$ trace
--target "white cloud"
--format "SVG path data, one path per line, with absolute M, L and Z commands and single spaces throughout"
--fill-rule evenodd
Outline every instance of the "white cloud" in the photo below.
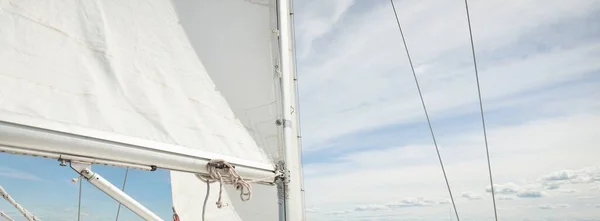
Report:
M 334 0 L 323 2 L 318 1 L 308 2 L 304 5 L 300 3 L 297 10 L 307 12 L 305 13 L 296 13 L 296 38 L 301 41 L 298 45 L 300 45 L 298 56 L 300 59 L 304 58 L 311 53 L 313 45 L 313 41 L 332 31 L 333 26 L 341 19 L 350 7 L 354 4 L 354 0 Z M 305 10 L 301 8 L 309 8 Z
M 478 200 L 482 199 L 482 196 L 478 194 L 471 192 L 464 192 L 461 194 L 461 198 L 462 197 L 469 200 Z
M 501 200 L 514 200 L 515 198 L 513 196 L 501 195 L 496 197 L 498 198 L 496 199 Z
M 562 209 L 571 207 L 567 204 L 556 204 L 554 205 L 541 205 L 537 208 L 548 210 L 546 209 Z
M 542 180 L 547 181 L 556 181 L 571 180 L 578 177 L 577 176 L 573 171 L 568 170 L 564 170 L 562 171 L 554 172 L 554 173 L 547 175 L 542 178 Z
M 359 206 L 354 209 L 356 211 L 373 211 L 386 210 L 391 209 L 388 207 L 383 205 L 379 205 L 373 204 L 375 205 L 367 205 Z
M 437 220 L 441 217 L 448 217 L 451 205 L 439 200 L 449 196 L 426 126 L 418 98 L 389 3 L 362 1 L 349 2 L 338 1 L 321 5 L 314 1 L 296 10 L 297 20 L 303 14 L 324 24 L 315 27 L 313 37 L 298 40 L 300 55 L 299 66 L 304 150 L 307 162 L 304 169 L 306 175 L 307 203 L 327 211 L 334 211 L 345 220 L 385 219 L 400 216 L 407 219 Z M 595 194 L 589 190 L 595 176 L 579 174 L 577 179 L 588 176 L 587 182 L 546 180 L 540 177 L 565 169 L 576 171 L 596 165 L 600 151 L 595 144 L 600 123 L 600 80 L 592 76 L 600 70 L 600 42 L 593 35 L 597 23 L 587 24 L 600 5 L 591 0 L 573 2 L 532 0 L 516 1 L 472 1 L 472 14 L 475 42 L 479 60 L 482 91 L 486 113 L 492 168 L 499 207 L 503 207 L 500 216 L 508 220 L 520 220 L 524 217 L 546 219 L 544 214 L 531 214 L 530 208 L 536 208 L 542 200 L 549 205 L 571 204 L 573 212 L 580 207 L 574 201 L 578 195 Z M 487 220 L 492 213 L 491 196 L 472 201 L 462 197 L 462 193 L 490 187 L 478 111 L 477 97 L 463 5 L 457 2 L 408 0 L 396 2 L 440 148 L 449 181 L 462 219 Z M 576 215 L 555 214 L 547 210 L 549 218 L 576 219 Z M 326 9 L 332 12 L 326 19 L 317 14 Z M 382 210 L 393 201 L 399 207 Z M 572 189 L 579 191 L 572 194 L 560 194 Z M 311 220 L 330 220 L 311 215 Z M 582 214 L 600 214 L 588 211 L 578 210 Z M 358 217 L 356 208 L 364 208 Z
M 518 193 L 517 196 L 523 198 L 539 198 L 544 196 L 545 194 L 544 192 L 535 190 L 526 190 Z
M 320 211 L 320 209 L 318 208 L 313 207 L 309 208 L 306 208 L 306 212 L 309 213 L 315 213 Z
M 306 165 L 306 169 L 312 171 L 306 178 L 307 198 L 309 204 L 323 208 L 335 208 L 339 205 L 355 201 L 357 205 L 366 204 L 385 205 L 397 198 L 402 199 L 417 194 L 427 199 L 447 197 L 447 192 L 439 167 L 436 163 L 435 151 L 426 146 L 410 146 L 379 150 L 369 150 L 344 155 L 330 163 L 310 164 Z M 530 197 L 543 196 L 548 199 L 556 196 L 543 193 L 539 177 L 567 167 L 574 168 L 586 166 L 597 161 L 593 153 L 598 153 L 594 145 L 584 145 L 588 143 L 593 144 L 596 137 L 594 133 L 585 133 L 590 127 L 584 125 L 595 125 L 600 123 L 600 118 L 586 116 L 582 117 L 577 116 L 530 122 L 522 125 L 491 129 L 488 133 L 501 139 L 490 139 L 494 149 L 493 158 L 495 179 L 514 187 L 519 185 L 519 201 L 536 200 Z M 445 158 L 448 174 L 455 197 L 460 197 L 462 192 L 479 189 L 488 185 L 485 153 L 467 155 L 476 151 L 482 146 L 472 144 L 476 136 L 467 133 L 462 135 L 456 135 L 445 143 L 454 143 L 443 148 L 442 153 Z M 561 148 L 567 137 L 581 143 L 570 149 Z M 555 162 L 566 155 L 580 159 L 576 161 L 563 161 L 558 166 Z M 488 203 L 489 196 L 479 205 L 472 205 L 475 209 Z M 423 203 L 421 207 L 408 207 L 411 208 L 431 208 L 427 206 L 436 200 L 431 200 L 429 204 Z M 353 210 L 355 207 L 342 207 L 338 210 Z M 480 211 L 490 212 L 489 207 L 483 207 Z M 539 133 L 532 136 L 522 136 L 522 134 Z M 519 184 L 511 181 L 513 180 L 524 180 Z M 535 164 L 530 164 L 533 158 L 537 159 Z M 458 201 L 459 211 L 463 202 Z M 527 165 L 527 170 L 523 169 L 523 165 Z M 576 170 L 590 171 L 584 168 Z M 572 184 L 576 185 L 590 185 L 588 184 Z M 343 186 L 337 185 L 344 182 Z
M 340 215 L 347 214 L 353 212 L 350 210 L 345 210 L 341 211 L 334 211 L 326 213 L 326 215 Z
M 556 183 L 544 183 L 543 185 L 545 189 L 552 190 L 554 190 L 560 188 L 560 185 Z
M 586 168 L 578 170 L 563 170 L 551 173 L 540 178 L 540 182 L 544 183 L 546 185 L 556 185 L 569 184 L 592 183 L 600 183 L 600 167 L 589 167 L 591 168 Z
M 420 198 L 407 198 L 393 203 L 387 204 L 388 207 L 393 208 L 412 207 L 426 207 L 435 205 L 435 202 L 431 200 L 424 199 L 423 197 L 418 197 Z
M 571 194 L 576 193 L 579 191 L 575 189 L 561 189 L 559 190 L 558 191 L 565 194 Z
M 444 200 L 440 200 L 436 202 L 438 205 L 443 205 L 452 203 L 451 202 L 451 200 L 450 199 L 446 199 Z
M 11 179 L 18 179 L 35 181 L 39 181 L 44 180 L 39 177 L 30 173 L 25 172 L 10 168 L 2 167 L 0 167 L 0 177 L 5 177 Z
M 502 184 L 494 184 L 494 193 L 499 194 L 515 194 L 519 192 L 519 185 L 515 184 L 516 183 L 508 182 L 510 183 Z M 486 187 L 486 192 L 491 193 L 492 191 L 491 186 L 487 186 L 489 187 Z

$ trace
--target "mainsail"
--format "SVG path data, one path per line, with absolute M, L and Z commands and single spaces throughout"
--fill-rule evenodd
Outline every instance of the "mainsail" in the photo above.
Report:
M 194 173 L 206 172 L 206 162 L 211 159 L 223 159 L 236 165 L 236 169 L 255 178 L 275 178 L 276 164 L 298 156 L 297 149 L 294 155 L 283 157 L 281 147 L 290 147 L 292 128 L 296 126 L 293 115 L 292 72 L 290 27 L 289 19 L 277 22 L 278 14 L 290 15 L 288 2 L 237 0 L 212 1 L 208 0 L 186 1 L 105 0 L 101 1 L 78 0 L 18 1 L 0 1 L 0 85 L 0 148 L 5 151 L 87 162 L 154 169 L 158 167 L 172 170 L 173 204 L 181 220 L 202 220 L 202 204 L 209 187 L 195 177 Z M 278 195 L 275 186 L 263 186 L 254 190 L 254 202 L 248 203 L 226 196 L 239 193 L 229 190 L 222 195 L 233 205 L 218 209 L 209 203 L 206 216 L 207 220 L 276 220 Z M 301 216 L 301 212 L 283 212 L 301 201 L 298 159 L 282 172 L 290 171 L 293 181 L 280 184 L 279 217 Z M 212 184 L 208 203 L 216 201 L 219 185 Z M 280 27 L 286 27 L 285 33 L 280 33 Z
M 271 161 L 281 160 L 280 154 L 283 141 L 281 127 L 277 125 L 277 120 L 281 118 L 281 88 L 275 68 L 279 61 L 277 26 L 277 8 L 274 0 L 200 0 L 196 1 L 174 0 L 174 4 L 181 24 L 199 59 L 203 64 L 214 83 L 240 121 L 255 140 L 260 149 L 266 151 Z M 241 202 L 235 189 L 229 189 L 230 207 L 218 209 L 211 203 L 207 206 L 206 219 L 211 220 L 277 220 L 277 188 L 273 186 L 254 186 L 252 200 L 248 202 Z M 192 220 L 186 217 L 198 217 L 203 211 L 198 209 L 198 205 L 203 205 L 206 191 L 202 190 L 206 185 L 189 173 L 171 172 L 172 193 L 175 207 L 182 213 L 182 220 Z M 214 202 L 218 194 L 218 184 L 212 184 L 209 202 Z

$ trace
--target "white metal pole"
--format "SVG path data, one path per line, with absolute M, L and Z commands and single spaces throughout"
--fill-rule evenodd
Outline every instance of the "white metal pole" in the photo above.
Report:
M 13 219 L 3 212 L 0 212 L 0 217 L 4 218 L 6 221 L 14 221 Z
M 41 220 L 23 207 L 23 206 L 16 202 L 16 200 L 10 196 L 10 195 L 1 185 L 0 187 L 0 196 L 6 200 L 12 205 L 29 221 L 37 221 Z
M 275 178 L 274 165 L 256 162 L 224 155 L 173 145 L 142 140 L 135 138 L 80 128 L 77 129 L 77 133 L 86 134 L 86 136 L 78 135 L 69 130 L 55 125 L 45 125 L 53 128 L 53 130 L 21 125 L 0 121 L 0 152 L 5 152 L 53 158 L 103 164 L 143 169 L 156 168 L 202 174 L 207 174 L 206 164 L 212 159 L 223 159 L 236 166 L 236 170 L 243 178 L 265 180 L 268 176 L 274 179 L 264 183 L 273 183 Z M 163 150 L 165 146 L 169 146 L 169 152 Z M 14 121 L 25 121 L 22 119 L 14 119 Z M 0 119 L 5 117 L 0 113 Z
M 148 221 L 164 221 L 151 211 L 145 207 L 115 186 L 98 174 L 88 169 L 83 169 L 80 174 L 86 178 L 90 183 L 120 203 L 142 218 Z
M 296 126 L 295 122 L 295 107 L 294 66 L 291 14 L 290 0 L 280 0 L 278 3 L 278 18 L 279 22 L 281 67 L 280 66 L 281 76 L 283 119 L 284 147 L 285 178 L 284 179 L 284 199 L 285 221 L 304 221 L 303 203 L 301 166 L 298 143 L 293 127 Z

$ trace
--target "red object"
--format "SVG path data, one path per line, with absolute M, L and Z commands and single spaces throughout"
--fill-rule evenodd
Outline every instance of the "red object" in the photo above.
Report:
M 180 219 L 176 212 L 174 207 L 172 207 L 173 211 L 173 221 L 180 221 Z

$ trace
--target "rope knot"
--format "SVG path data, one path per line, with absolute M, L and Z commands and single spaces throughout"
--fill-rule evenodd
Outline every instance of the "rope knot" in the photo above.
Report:
M 201 176 L 197 175 L 197 177 L 207 182 L 220 182 L 219 196 L 217 202 L 216 201 L 217 208 L 222 208 L 224 205 L 222 201 L 223 184 L 229 184 L 233 186 L 240 191 L 240 199 L 243 201 L 248 201 L 251 197 L 251 185 L 242 178 L 235 170 L 235 166 L 221 159 L 213 159 L 208 162 L 206 167 L 208 172 L 208 180 L 204 180 Z

